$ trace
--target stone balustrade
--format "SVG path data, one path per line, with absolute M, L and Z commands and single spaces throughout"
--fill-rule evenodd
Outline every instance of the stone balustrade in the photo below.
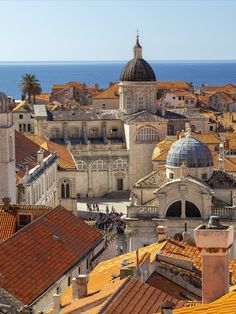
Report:
M 212 206 L 211 213 L 211 215 L 218 216 L 221 218 L 226 219 L 236 219 L 236 207 L 230 207 L 232 206 L 226 207 L 220 207 Z
M 128 206 L 127 209 L 127 217 L 130 218 L 158 218 L 159 216 L 158 207 L 156 206 L 148 206 L 140 205 L 136 205 L 134 206 Z

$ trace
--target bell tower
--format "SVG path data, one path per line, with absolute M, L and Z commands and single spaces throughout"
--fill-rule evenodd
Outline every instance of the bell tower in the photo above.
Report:
M 15 135 L 14 131 L 13 118 L 12 114 L 9 109 L 9 103 L 8 99 L 6 95 L 0 92 L 0 139 L 1 137 L 0 144 L 0 203 L 2 203 L 5 196 L 11 198 L 11 202 L 14 203 L 16 202 L 16 182 L 15 159 Z

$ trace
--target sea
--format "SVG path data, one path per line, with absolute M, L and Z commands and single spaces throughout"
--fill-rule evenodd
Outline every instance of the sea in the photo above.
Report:
M 82 62 L 0 62 L 0 91 L 15 99 L 21 99 L 21 92 L 19 83 L 22 77 L 26 73 L 33 73 L 38 78 L 45 93 L 50 91 L 53 84 L 63 84 L 71 81 L 84 82 L 88 85 L 98 84 L 100 88 L 104 88 L 108 87 L 110 82 L 118 82 L 120 73 L 127 61 L 84 61 Z M 183 81 L 192 82 L 196 88 L 202 84 L 213 85 L 219 85 L 231 83 L 236 84 L 236 60 L 232 61 L 221 61 L 148 61 L 152 67 L 156 75 L 158 81 Z

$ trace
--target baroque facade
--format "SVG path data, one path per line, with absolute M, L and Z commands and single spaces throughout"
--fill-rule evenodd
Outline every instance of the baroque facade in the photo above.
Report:
M 182 232 L 187 228 L 191 231 L 199 224 L 199 220 L 203 223 L 212 215 L 217 215 L 226 220 L 228 224 L 233 224 L 236 217 L 236 181 L 234 177 L 226 173 L 221 164 L 224 158 L 220 151 L 219 160 L 219 170 L 214 168 L 212 155 L 207 145 L 196 139 L 190 131 L 185 136 L 173 143 L 168 153 L 165 166 L 161 166 L 143 178 L 137 181 L 134 185 L 131 192 L 132 200 L 131 204 L 128 208 L 126 221 L 127 227 L 126 232 L 128 247 L 129 250 L 133 250 L 156 241 L 156 227 L 162 225 L 168 226 L 169 236 L 181 237 Z

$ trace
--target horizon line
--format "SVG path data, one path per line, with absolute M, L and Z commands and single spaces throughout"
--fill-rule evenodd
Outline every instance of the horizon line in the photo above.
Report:
M 73 61 L 65 60 L 0 60 L 0 63 L 89 63 L 87 62 L 96 63 L 121 63 L 128 62 L 131 60 L 71 60 Z M 147 59 L 148 62 L 156 62 L 154 63 L 163 62 L 173 62 L 171 63 L 178 62 L 236 62 L 236 59 L 163 59 L 157 60 Z

